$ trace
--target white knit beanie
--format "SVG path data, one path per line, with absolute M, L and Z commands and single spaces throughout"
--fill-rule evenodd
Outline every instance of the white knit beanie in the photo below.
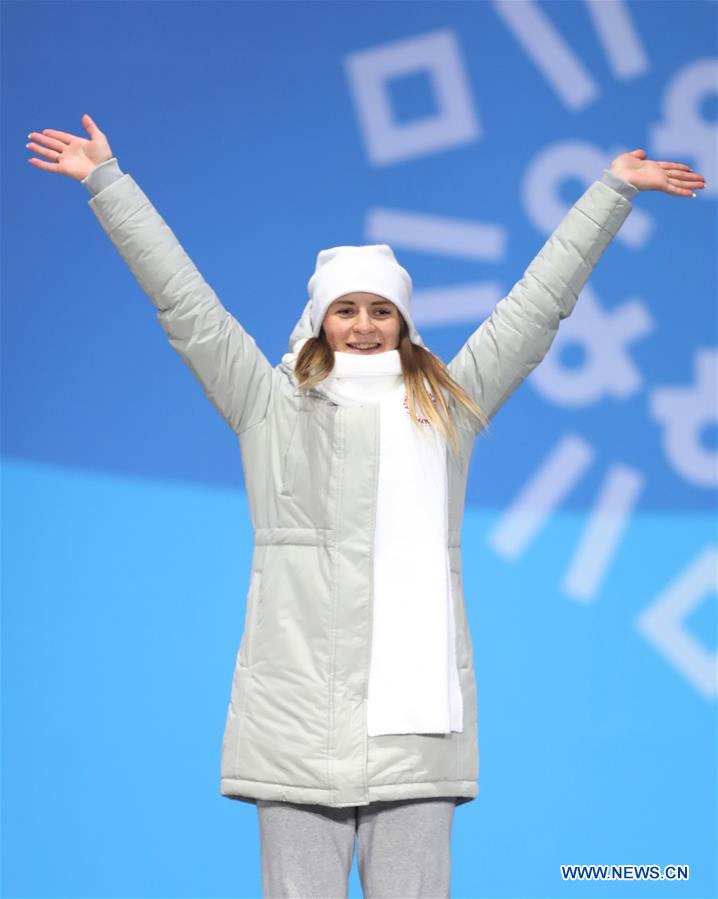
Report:
M 311 302 L 311 320 L 314 337 L 319 336 L 324 317 L 330 304 L 339 297 L 352 292 L 368 292 L 384 297 L 395 304 L 407 322 L 411 341 L 415 343 L 416 331 L 410 314 L 410 303 L 413 286 L 409 273 L 398 263 L 390 246 L 386 244 L 337 246 L 321 250 L 318 254 L 315 271 L 308 282 L 308 291 Z

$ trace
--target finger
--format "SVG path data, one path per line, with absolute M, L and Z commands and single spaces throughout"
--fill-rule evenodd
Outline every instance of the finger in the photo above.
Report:
M 82 118 L 88 121 L 83 122 L 83 127 L 85 127 L 88 132 L 94 136 L 95 134 L 100 133 L 100 130 L 92 118 L 89 114 L 85 113 Z
M 677 170 L 667 169 L 666 173 L 668 177 L 678 180 L 688 181 L 703 180 L 703 176 L 701 176 L 696 173 Z
M 58 150 L 47 147 L 32 142 L 25 145 L 26 147 L 34 152 L 39 153 L 51 160 L 57 160 L 62 153 Z
M 46 135 L 35 132 L 31 132 L 28 136 L 30 139 L 38 142 L 42 141 L 45 145 L 59 151 L 65 149 L 67 144 L 59 140 L 50 137 Z
M 679 183 L 669 179 L 665 191 L 677 196 L 685 196 L 689 197 L 693 196 L 693 185 L 687 185 L 685 181 Z
M 697 173 L 667 170 L 666 172 L 669 182 L 678 183 L 683 187 L 695 189 L 705 187 L 705 178 L 701 175 Z
M 46 134 L 63 142 L 68 143 L 75 139 L 75 135 L 66 132 L 53 129 L 43 129 L 42 134 L 44 135 Z
M 34 165 L 39 168 L 52 172 L 61 173 L 60 168 L 57 164 L 49 163 L 33 157 L 29 159 L 28 158 L 28 162 Z
M 688 171 L 692 171 L 691 167 L 686 164 L 679 163 L 675 162 L 663 161 L 657 161 L 657 164 L 665 168 L 676 170 Z

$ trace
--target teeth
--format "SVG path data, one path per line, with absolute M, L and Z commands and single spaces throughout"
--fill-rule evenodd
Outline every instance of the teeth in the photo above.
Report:
M 373 344 L 348 344 L 351 346 L 355 348 L 364 349 L 374 348 L 378 346 L 380 344 L 375 343 Z

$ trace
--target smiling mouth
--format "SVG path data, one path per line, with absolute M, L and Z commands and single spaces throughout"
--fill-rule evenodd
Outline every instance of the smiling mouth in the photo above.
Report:
M 377 348 L 381 345 L 378 343 L 358 343 L 354 344 L 350 343 L 347 343 L 347 346 L 351 349 L 358 352 L 369 352 Z

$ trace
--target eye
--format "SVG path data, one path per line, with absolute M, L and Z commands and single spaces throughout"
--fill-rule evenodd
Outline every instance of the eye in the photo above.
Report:
M 380 314 L 382 317 L 391 316 L 391 310 L 387 308 L 382 308 L 374 310 L 374 311 Z M 353 314 L 354 310 L 348 307 L 336 310 L 336 314 L 341 315 L 345 313 Z

